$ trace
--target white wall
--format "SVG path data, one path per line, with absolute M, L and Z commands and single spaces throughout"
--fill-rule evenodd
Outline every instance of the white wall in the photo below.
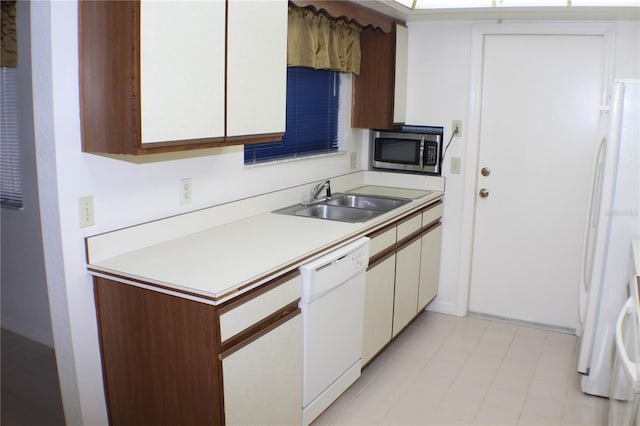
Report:
M 99 233 L 262 193 L 350 172 L 348 155 L 336 155 L 266 166 L 244 167 L 242 147 L 210 150 L 206 156 L 140 164 L 136 164 L 81 152 L 81 141 L 79 111 L 77 2 L 33 2 L 32 22 L 36 141 L 44 239 L 53 328 L 67 422 L 71 424 L 107 424 L 91 278 L 86 272 L 84 237 Z M 79 228 L 78 198 L 87 195 L 94 195 L 96 225 L 88 228 Z M 348 130 L 345 149 L 357 152 L 360 170 L 365 166 L 362 151 L 366 137 L 365 132 Z M 179 204 L 179 179 L 191 177 L 193 202 L 185 206 Z M 348 123 L 349 99 L 346 95 L 343 121 Z M 342 92 L 348 95 L 351 91 L 348 78 Z
M 444 208 L 442 256 L 439 295 L 429 308 L 433 310 L 460 315 L 466 315 L 464 289 L 468 286 L 469 238 L 463 235 L 470 230 L 462 215 L 469 201 L 468 193 L 475 190 L 464 175 L 469 168 L 469 161 L 475 161 L 464 156 L 468 149 L 467 144 L 478 143 L 468 133 L 470 113 L 473 104 L 471 83 L 472 33 L 475 22 L 467 21 L 445 22 L 409 22 L 409 47 L 407 115 L 407 122 L 413 124 L 441 125 L 445 127 L 445 142 L 449 141 L 451 123 L 453 119 L 463 121 L 462 137 L 454 139 L 448 151 L 443 173 L 446 178 L 446 188 Z M 640 23 L 622 21 L 616 23 L 614 68 L 613 78 L 640 78 Z M 462 174 L 450 174 L 450 157 L 460 157 L 462 161 Z M 586 24 L 578 21 L 563 23 L 568 26 Z
M 30 45 L 30 2 L 17 2 L 17 23 L 19 51 L 17 73 L 17 90 L 19 133 L 23 192 L 23 208 L 19 210 L 1 208 L 1 319 L 2 327 L 52 347 L 53 341 L 44 265 L 44 258 L 41 231 L 36 169 L 35 147 L 33 129 Z

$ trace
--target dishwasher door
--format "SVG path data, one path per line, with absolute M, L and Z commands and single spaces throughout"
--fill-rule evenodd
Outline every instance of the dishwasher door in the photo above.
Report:
M 365 284 L 365 274 L 368 263 L 368 238 L 363 238 L 300 267 L 303 288 L 300 306 L 302 312 L 303 332 L 303 424 L 308 425 L 344 392 L 360 376 Z

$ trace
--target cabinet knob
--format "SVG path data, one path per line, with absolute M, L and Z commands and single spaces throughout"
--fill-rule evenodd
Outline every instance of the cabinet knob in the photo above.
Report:
M 481 170 L 482 177 L 483 176 L 489 176 L 491 172 L 489 168 L 487 167 L 483 167 Z
M 489 196 L 489 192 L 488 189 L 484 188 L 481 188 L 479 192 L 479 196 L 482 198 L 487 198 Z

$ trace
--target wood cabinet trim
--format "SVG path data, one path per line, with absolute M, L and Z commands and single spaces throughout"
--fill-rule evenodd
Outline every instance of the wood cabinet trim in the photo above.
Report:
M 233 136 L 229 136 L 225 137 L 225 145 L 243 145 L 260 143 L 271 142 L 277 142 L 282 140 L 284 136 L 285 132 L 280 132 L 278 133 L 270 133 L 250 135 Z
M 361 63 L 360 74 L 353 76 L 352 93 L 352 109 L 351 126 L 355 128 L 384 129 L 393 127 L 393 115 L 395 76 L 395 24 L 392 31 L 387 34 L 377 29 L 370 27 L 364 29 L 361 33 Z
M 113 1 L 105 0 L 81 0 L 78 5 L 79 71 L 81 134 L 82 152 L 124 155 L 144 155 L 280 141 L 284 137 L 284 132 L 231 136 L 227 136 L 227 102 L 228 98 L 227 71 L 224 76 L 224 135 L 197 139 L 172 140 L 142 143 L 140 52 L 141 48 L 140 21 L 141 10 L 140 1 L 132 0 Z M 228 2 L 225 3 L 225 23 L 228 23 Z M 228 49 L 225 47 L 225 71 L 228 64 Z M 228 31 L 225 31 L 225 45 L 228 46 Z
M 392 245 L 374 256 L 371 257 L 368 265 L 367 270 L 368 271 L 372 269 L 389 258 L 396 254 L 396 246 Z
M 400 219 L 396 224 L 398 226 L 409 221 L 413 219 L 417 216 L 421 215 L 425 209 L 421 209 L 407 216 Z
M 425 234 L 431 231 L 441 225 L 441 223 L 438 219 L 439 222 L 433 223 L 429 226 L 425 228 L 421 228 L 396 243 L 396 252 L 402 249 L 416 240 L 420 238 Z
M 432 209 L 443 204 L 443 200 L 439 199 L 438 200 L 424 207 L 421 211 L 423 213 Z
M 218 335 L 213 306 L 190 300 L 95 277 L 94 282 L 94 294 L 98 322 L 105 390 L 109 407 L 109 422 L 115 424 L 167 423 L 172 424 L 223 424 L 223 406 L 220 362 L 216 361 Z
M 434 228 L 434 224 L 440 223 L 442 218 L 442 216 L 438 216 L 438 217 L 432 219 L 430 222 L 422 224 L 422 229 L 430 228 Z M 424 218 L 424 214 L 435 208 L 439 207 L 443 204 L 441 200 L 426 208 L 421 211 L 423 215 L 423 220 Z
M 220 351 L 218 357 L 220 362 L 225 358 L 245 347 L 253 342 L 301 313 L 299 306 L 299 299 L 298 299 L 259 322 L 241 332 L 231 338 L 220 344 Z
M 78 47 L 82 151 L 87 152 L 109 152 L 119 154 L 136 154 L 141 131 L 140 118 L 140 76 L 137 58 L 140 47 L 139 24 L 140 3 L 136 1 L 122 1 L 118 2 L 85 0 L 78 3 L 79 43 Z M 105 82 L 102 86 L 93 83 L 95 79 Z M 110 56 L 103 53 L 111 52 Z
M 382 234 L 383 234 L 393 228 L 396 227 L 398 222 L 395 221 L 393 222 L 365 235 L 371 239 L 372 239 Z
M 217 311 L 219 316 L 244 304 L 249 301 L 266 293 L 286 283 L 300 275 L 300 271 L 298 269 L 294 269 L 270 281 L 265 284 L 250 291 L 238 297 L 218 305 Z

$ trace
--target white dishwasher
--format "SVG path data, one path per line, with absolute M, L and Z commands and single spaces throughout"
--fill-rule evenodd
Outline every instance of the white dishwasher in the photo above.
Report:
M 300 304 L 303 326 L 303 426 L 308 425 L 341 395 L 360 376 L 365 286 L 365 274 L 369 257 L 369 238 L 364 237 L 345 245 L 300 267 L 302 279 L 302 294 Z

